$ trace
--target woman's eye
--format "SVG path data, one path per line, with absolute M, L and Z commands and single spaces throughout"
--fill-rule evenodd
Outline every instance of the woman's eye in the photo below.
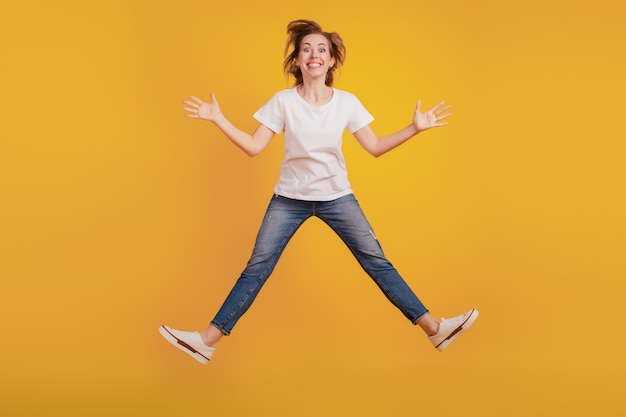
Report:
M 325 53 L 326 51 L 326 49 L 322 48 L 320 49 L 320 53 Z

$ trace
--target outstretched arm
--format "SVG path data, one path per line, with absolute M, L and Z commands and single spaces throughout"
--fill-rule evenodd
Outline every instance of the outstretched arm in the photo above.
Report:
M 207 120 L 213 122 L 223 133 L 229 139 L 249 156 L 255 156 L 265 149 L 274 135 L 273 131 L 261 123 L 251 135 L 234 126 L 221 112 L 215 94 L 211 93 L 211 102 L 207 103 L 194 96 L 190 96 L 191 100 L 185 100 L 183 109 L 187 112 L 187 116 L 191 118 Z
M 445 112 L 452 107 L 449 105 L 443 106 L 444 102 L 442 101 L 426 112 L 420 112 L 421 102 L 419 99 L 418 101 L 411 125 L 395 133 L 385 136 L 379 138 L 374 132 L 369 125 L 355 132 L 354 135 L 357 140 L 366 151 L 376 157 L 380 156 L 400 145 L 419 133 L 435 127 L 447 126 L 447 122 L 441 122 L 453 114 Z

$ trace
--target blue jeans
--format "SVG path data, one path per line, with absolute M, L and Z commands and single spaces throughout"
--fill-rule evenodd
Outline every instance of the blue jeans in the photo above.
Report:
M 386 258 L 373 231 L 354 196 L 350 194 L 332 201 L 302 201 L 274 195 L 268 207 L 256 240 L 252 255 L 245 269 L 211 323 L 228 336 L 237 322 L 251 305 L 276 265 L 286 245 L 297 230 L 309 217 L 316 216 L 331 227 L 349 248 L 367 274 L 371 277 L 389 300 L 414 324 L 428 311 L 393 266 Z

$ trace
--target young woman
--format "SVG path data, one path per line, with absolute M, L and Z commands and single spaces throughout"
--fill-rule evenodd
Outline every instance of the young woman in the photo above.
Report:
M 304 221 L 313 216 L 318 217 L 331 227 L 346 244 L 365 271 L 375 282 L 389 300 L 413 323 L 422 329 L 436 348 L 441 351 L 473 324 L 479 313 L 474 309 L 451 319 L 435 320 L 385 256 L 378 241 L 353 194 L 347 175 L 345 161 L 341 149 L 343 131 L 349 130 L 364 149 L 374 156 L 379 156 L 395 148 L 419 133 L 429 129 L 446 125 L 442 120 L 452 115 L 446 112 L 450 107 L 441 102 L 428 111 L 422 112 L 418 103 L 410 125 L 390 135 L 378 137 L 369 126 L 373 118 L 353 94 L 333 88 L 334 71 L 344 63 L 346 49 L 338 33 L 324 32 L 318 23 L 306 20 L 296 20 L 288 24 L 288 36 L 283 67 L 286 75 L 295 76 L 295 87 L 277 93 L 253 116 L 260 124 L 251 135 L 234 126 L 221 112 L 215 95 L 211 93 L 211 102 L 205 102 L 193 96 L 184 102 L 188 117 L 211 121 L 237 146 L 249 156 L 262 152 L 276 133 L 284 132 L 284 155 L 279 178 L 258 234 L 250 260 L 210 325 L 201 332 L 179 331 L 163 325 L 158 330 L 169 342 L 204 364 L 208 363 L 222 337 L 230 334 L 234 326 L 250 306 L 273 270 L 287 243 Z

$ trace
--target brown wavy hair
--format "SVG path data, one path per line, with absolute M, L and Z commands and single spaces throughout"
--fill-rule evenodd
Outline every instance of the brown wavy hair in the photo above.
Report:
M 325 84 L 332 87 L 334 79 L 334 72 L 344 64 L 346 53 L 346 49 L 342 39 L 337 32 L 325 32 L 317 22 L 301 19 L 290 22 L 287 27 L 287 32 L 288 36 L 285 47 L 283 68 L 286 78 L 290 75 L 294 76 L 295 80 L 295 86 L 299 85 L 303 82 L 301 69 L 295 65 L 296 60 L 300 51 L 301 43 L 304 37 L 311 34 L 320 34 L 326 37 L 329 43 L 329 50 L 331 57 L 335 59 L 335 64 L 327 71 Z

